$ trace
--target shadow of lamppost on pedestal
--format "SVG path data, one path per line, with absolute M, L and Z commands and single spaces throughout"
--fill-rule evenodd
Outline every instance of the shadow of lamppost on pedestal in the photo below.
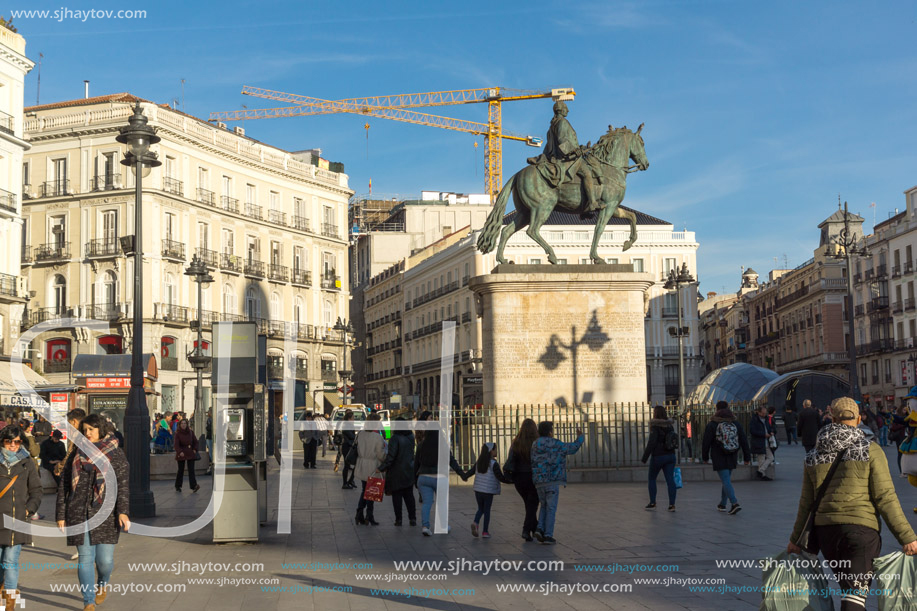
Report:
M 573 391 L 571 406 L 577 405 L 579 398 L 577 371 L 578 363 L 578 351 L 581 346 L 587 346 L 591 352 L 598 352 L 610 341 L 610 337 L 603 331 L 598 321 L 596 312 L 593 312 L 589 325 L 583 335 L 577 340 L 577 329 L 575 325 L 571 327 L 571 341 L 568 345 L 561 341 L 558 335 L 552 334 L 548 346 L 538 360 L 546 369 L 552 371 L 558 368 L 563 361 L 567 358 L 562 351 L 569 351 L 571 360 Z

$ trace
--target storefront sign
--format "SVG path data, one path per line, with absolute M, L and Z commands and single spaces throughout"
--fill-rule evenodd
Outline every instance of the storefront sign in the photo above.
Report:
M 108 377 L 106 378 L 85 378 L 85 387 L 88 389 L 130 389 L 130 377 Z
M 14 395 L 4 395 L 0 396 L 0 405 L 8 406 L 23 409 L 31 409 L 41 406 L 41 401 L 39 398 L 33 399 L 16 394 Z

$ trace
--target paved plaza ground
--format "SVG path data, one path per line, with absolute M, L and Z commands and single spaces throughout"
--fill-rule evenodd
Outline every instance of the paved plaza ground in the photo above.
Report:
M 390 499 L 376 507 L 377 527 L 355 525 L 353 517 L 359 491 L 341 490 L 339 475 L 332 472 L 332 455 L 319 460 L 319 470 L 302 470 L 300 452 L 295 459 L 292 535 L 279 535 L 276 531 L 278 469 L 272 459 L 270 477 L 270 523 L 261 529 L 260 544 L 212 544 L 209 526 L 191 536 L 165 540 L 123 534 L 117 549 L 112 584 L 119 587 L 187 586 L 185 592 L 112 593 L 99 609 L 298 610 L 316 608 L 361 610 L 462 609 L 575 609 L 658 610 L 757 609 L 760 593 L 691 592 L 689 586 L 635 583 L 635 578 L 724 579 L 727 587 L 760 586 L 760 568 L 717 568 L 716 560 L 756 560 L 778 552 L 786 545 L 796 511 L 802 471 L 803 448 L 783 445 L 779 450 L 776 482 L 740 482 L 735 485 L 743 510 L 736 517 L 716 512 L 720 485 L 710 482 L 689 482 L 679 493 L 676 513 L 667 513 L 664 483 L 660 486 L 659 507 L 654 513 L 642 509 L 647 502 L 646 484 L 576 484 L 561 490 L 555 547 L 526 542 L 520 537 L 522 502 L 511 485 L 495 501 L 490 540 L 472 538 L 469 528 L 476 507 L 470 485 L 451 488 L 451 534 L 423 537 L 418 527 L 394 527 Z M 20 561 L 38 566 L 22 570 L 19 584 L 27 600 L 26 610 L 83 609 L 77 593 L 52 592 L 52 585 L 77 584 L 76 568 L 54 566 L 68 562 L 74 548 L 65 547 L 63 538 L 36 538 L 34 547 L 24 547 Z M 462 561 L 502 561 L 561 560 L 565 568 L 548 571 L 461 571 L 444 579 L 433 579 L 429 570 L 395 570 L 393 562 L 407 560 Z M 212 487 L 211 477 L 200 477 L 202 491 L 176 493 L 171 482 L 154 482 L 158 517 L 147 523 L 168 526 L 189 522 L 203 511 Z M 264 570 L 174 570 L 170 567 L 131 569 L 127 563 L 261 563 Z M 899 496 L 913 525 L 917 526 L 917 488 L 910 487 L 891 464 Z M 577 570 L 576 566 L 613 565 L 678 565 L 668 572 Z M 632 587 L 631 592 L 564 594 L 558 588 L 585 587 L 612 583 L 612 588 Z M 278 580 L 275 584 L 240 583 L 199 584 L 190 579 Z M 505 584 L 535 585 L 535 592 L 498 592 Z M 46 495 L 40 512 L 53 519 L 54 495 Z M 883 554 L 901 548 L 883 531 Z M 473 590 L 473 594 L 430 594 L 430 589 Z M 371 563 L 371 568 L 330 568 L 335 563 Z M 304 592 L 310 587 L 345 587 L 349 591 Z M 554 593 L 546 596 L 536 590 L 553 583 Z M 306 563 L 326 563 L 316 570 L 301 567 Z M 379 594 L 380 589 L 401 590 L 402 594 Z M 357 578 L 377 574 L 373 581 Z

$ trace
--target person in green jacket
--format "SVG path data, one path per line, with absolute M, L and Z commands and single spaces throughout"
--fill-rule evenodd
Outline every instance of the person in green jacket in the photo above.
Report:
M 814 553 L 821 551 L 825 559 L 835 563 L 837 581 L 845 592 L 840 611 L 859 611 L 865 608 L 866 594 L 872 581 L 873 561 L 881 553 L 880 515 L 907 555 L 917 555 L 917 537 L 906 518 L 897 497 L 884 452 L 877 444 L 868 440 L 862 430 L 857 428 L 860 419 L 858 406 L 852 398 L 842 397 L 832 403 L 830 410 L 833 422 L 820 429 L 814 451 L 806 455 L 804 479 L 796 522 L 787 549 L 788 553 L 801 553 L 801 549 L 796 543 L 801 535 L 818 490 L 838 453 L 846 450 L 818 508 L 807 551 Z

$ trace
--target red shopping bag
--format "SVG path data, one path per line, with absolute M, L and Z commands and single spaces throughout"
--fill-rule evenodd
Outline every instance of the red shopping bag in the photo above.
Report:
M 382 478 L 370 477 L 367 481 L 365 490 L 363 496 L 364 500 L 375 502 L 381 502 L 384 496 L 385 480 Z

